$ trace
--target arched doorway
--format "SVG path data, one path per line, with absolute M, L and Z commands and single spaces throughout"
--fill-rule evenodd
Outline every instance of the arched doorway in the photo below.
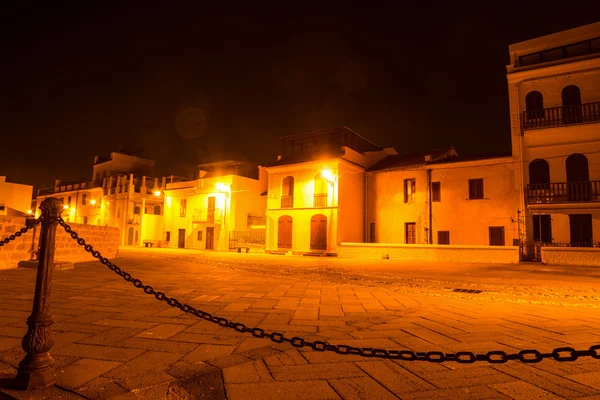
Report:
M 288 216 L 289 215 L 285 215 L 278 218 L 278 243 L 277 247 L 284 249 L 292 249 L 292 232 L 293 224 L 292 217 Z
M 161 213 L 161 209 L 160 205 L 156 205 L 154 208 L 154 215 L 160 215 Z
M 577 123 L 581 122 L 581 97 L 580 90 L 577 86 L 573 85 L 569 85 L 564 88 L 561 93 L 563 110 L 563 120 L 565 124 Z
M 133 245 L 133 229 L 134 228 L 130 227 L 128 229 L 128 238 L 127 243 L 129 246 Z
M 135 206 L 134 210 L 134 214 L 137 215 L 139 215 L 141 211 L 141 210 L 140 206 Z
M 575 153 L 566 158 L 566 171 L 569 201 L 590 201 L 590 194 L 589 171 L 587 158 L 584 154 Z
M 538 91 L 532 91 L 527 94 L 525 99 L 526 103 L 527 119 L 528 123 L 532 123 L 532 121 L 544 119 L 543 95 Z
M 321 214 L 316 214 L 311 219 L 311 225 L 310 250 L 327 250 L 327 217 Z
M 294 179 L 292 176 L 288 176 L 283 178 L 282 182 L 281 201 L 281 208 L 293 208 L 294 192 Z
M 328 183 L 323 177 L 321 173 L 314 176 L 313 191 L 313 207 L 326 207 L 328 204 Z
M 551 195 L 550 186 L 550 171 L 548 161 L 541 159 L 537 159 L 529 162 L 529 179 L 528 202 L 531 203 L 547 203 L 550 199 Z

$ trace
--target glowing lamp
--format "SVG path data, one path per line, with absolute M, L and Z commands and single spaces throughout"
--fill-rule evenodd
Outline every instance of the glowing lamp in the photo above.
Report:
M 31 215 L 32 214 L 32 210 L 30 208 L 28 211 L 27 209 L 27 214 Z
M 158 197 L 162 194 L 161 193 L 159 190 L 155 190 L 157 191 L 154 191 L 154 195 L 157 197 Z
M 334 176 L 333 172 L 329 169 L 328 168 L 324 168 L 321 172 L 321 176 L 326 180 L 328 181 L 332 181 L 334 180 Z
M 95 205 L 96 204 L 96 200 L 94 199 L 93 198 L 90 202 L 91 205 Z
M 63 207 L 65 210 L 69 209 L 69 206 L 68 205 L 64 205 Z
M 217 183 L 215 186 L 217 191 L 222 192 L 227 192 L 228 190 L 228 185 L 227 185 L 223 183 Z

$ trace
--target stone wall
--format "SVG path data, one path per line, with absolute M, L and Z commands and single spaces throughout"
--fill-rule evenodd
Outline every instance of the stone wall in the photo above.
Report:
M 119 228 L 79 224 L 70 224 L 74 230 L 105 257 L 111 259 L 117 257 L 120 238 Z M 40 230 L 40 225 L 10 243 L 0 247 L 0 269 L 9 269 L 16 268 L 19 261 L 31 259 L 32 249 L 37 249 Z M 59 225 L 57 229 L 56 242 L 55 261 L 69 261 L 74 262 L 91 261 L 95 259 L 80 246 Z M 14 218 L 0 217 L 0 238 L 5 238 L 25 226 L 25 218 Z
M 600 248 L 586 248 L 564 247 L 543 247 L 541 250 L 542 263 L 550 265 L 567 265 L 590 266 L 600 266 Z
M 436 261 L 459 262 L 490 263 L 511 264 L 519 262 L 519 254 L 518 247 L 514 246 L 493 246 L 461 245 L 417 245 L 397 244 L 375 243 L 349 243 L 343 242 L 337 249 L 339 257 L 362 258 L 385 258 L 416 261 Z

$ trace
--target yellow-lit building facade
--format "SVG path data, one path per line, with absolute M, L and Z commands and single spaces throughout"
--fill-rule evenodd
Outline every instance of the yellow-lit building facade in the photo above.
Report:
M 453 148 L 429 153 L 390 156 L 368 170 L 368 242 L 373 243 L 427 244 L 450 245 L 513 246 L 519 237 L 519 195 L 520 187 L 515 180 L 515 162 L 511 156 L 459 156 Z
M 167 183 L 165 191 L 164 228 L 160 243 L 162 247 L 214 250 L 254 249 L 265 250 L 265 219 L 267 175 L 264 167 L 250 163 L 235 161 L 222 161 L 200 165 L 198 179 L 171 183 Z
M 0 176 L 0 216 L 25 216 L 34 212 L 31 208 L 31 203 L 33 190 L 33 186 L 7 182 L 6 176 Z
M 519 200 L 521 209 L 525 209 L 526 240 L 529 245 L 526 251 L 530 258 L 538 258 L 537 247 L 544 245 L 563 245 L 575 247 L 598 247 L 600 243 L 600 22 L 514 44 L 509 46 L 510 62 L 507 68 L 511 124 L 512 153 L 517 162 L 516 176 L 523 189 Z
M 276 161 L 268 166 L 267 235 L 266 252 L 279 253 L 326 255 L 336 253 L 338 244 L 344 241 L 361 242 L 365 237 L 366 195 L 365 179 L 366 169 L 388 155 L 396 152 L 392 148 L 384 149 L 367 140 L 345 127 L 281 137 L 283 152 Z

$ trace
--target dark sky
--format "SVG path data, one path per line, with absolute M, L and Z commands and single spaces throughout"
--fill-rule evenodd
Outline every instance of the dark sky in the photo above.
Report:
M 399 2 L 369 6 L 364 2 L 333 3 L 312 7 L 298 1 L 296 7 L 287 4 L 229 3 L 221 8 L 199 0 L 189 7 L 107 7 L 103 9 L 35 6 L 19 2 L 5 2 L 0 16 L 2 52 L 0 78 L 2 85 L 0 175 L 8 175 L 8 180 L 40 186 L 52 185 L 54 179 L 91 178 L 92 157 L 116 150 L 120 144 L 129 148 L 147 148 L 149 157 L 157 160 L 157 173 L 182 174 L 184 165 L 239 155 L 261 162 L 273 161 L 279 150 L 279 136 L 304 131 L 345 125 L 381 145 L 394 145 L 401 153 L 454 144 L 461 155 L 510 150 L 506 71 L 508 44 L 597 21 L 600 9 L 596 1 L 567 7 L 565 2 L 496 2 L 496 8 L 483 8 L 487 2 L 439 5 L 434 2 Z

